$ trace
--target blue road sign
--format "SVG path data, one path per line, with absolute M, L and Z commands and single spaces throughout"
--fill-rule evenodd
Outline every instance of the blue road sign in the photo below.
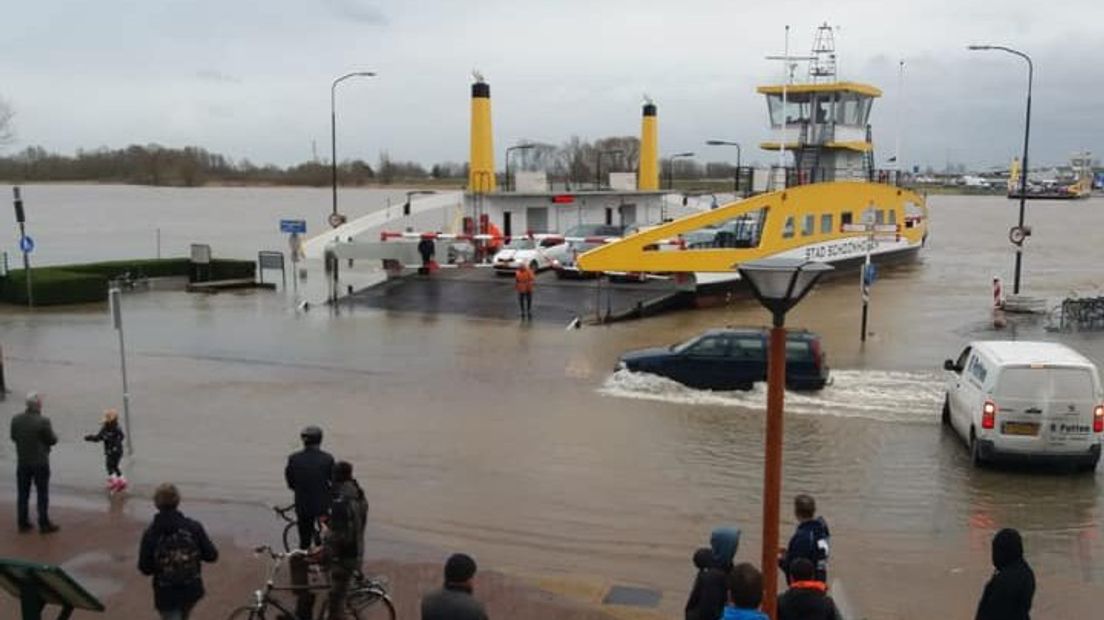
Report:
M 302 234 L 306 233 L 306 221 L 301 219 L 280 219 L 280 231 L 283 233 L 297 233 Z
M 19 244 L 21 251 L 28 254 L 32 252 L 35 248 L 35 244 L 32 238 L 28 236 L 22 236 L 20 239 Z

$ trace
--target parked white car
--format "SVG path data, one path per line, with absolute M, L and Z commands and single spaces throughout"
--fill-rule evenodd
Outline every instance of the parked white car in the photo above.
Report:
M 967 346 L 955 360 L 946 360 L 943 368 L 949 372 L 942 418 L 968 445 L 973 464 L 981 465 L 988 461 L 1010 459 L 1072 462 L 1085 471 L 1093 471 L 1099 461 L 1104 430 L 1104 395 L 1096 366 L 1077 351 L 1058 343 L 1018 341 L 977 341 Z
M 496 272 L 501 275 L 515 271 L 518 267 L 524 264 L 529 266 L 535 273 L 551 267 L 553 259 L 548 254 L 548 249 L 563 243 L 563 239 L 559 237 L 536 238 L 523 237 L 512 239 L 492 257 L 492 265 Z

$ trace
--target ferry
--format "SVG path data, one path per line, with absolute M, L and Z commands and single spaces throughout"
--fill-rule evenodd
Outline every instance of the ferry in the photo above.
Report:
M 766 97 L 771 125 L 781 136 L 775 141 L 761 143 L 761 149 L 780 153 L 787 162 L 768 170 L 771 191 L 731 202 L 716 209 L 689 215 L 588 251 L 578 258 L 579 267 L 587 271 L 650 273 L 672 275 L 682 290 L 696 293 L 700 301 L 726 292 L 739 283 L 738 264 L 773 257 L 798 257 L 830 263 L 839 268 L 861 265 L 867 258 L 876 263 L 913 258 L 924 247 L 928 234 L 928 213 L 924 197 L 898 184 L 901 175 L 895 170 L 876 170 L 874 163 L 874 147 L 868 122 L 874 100 L 881 96 L 879 88 L 859 82 L 841 81 L 823 63 L 810 67 L 808 82 L 760 86 L 757 91 Z M 829 60 L 834 68 L 834 49 Z
M 1091 196 L 1093 188 L 1093 178 L 1092 155 L 1088 152 L 1073 154 L 1070 160 L 1069 172 L 1060 178 L 1035 181 L 1027 178 L 1026 199 L 1070 200 L 1087 198 Z M 1008 185 L 1008 199 L 1019 199 L 1021 195 L 1021 179 L 1022 167 L 1017 157 L 1011 163 Z

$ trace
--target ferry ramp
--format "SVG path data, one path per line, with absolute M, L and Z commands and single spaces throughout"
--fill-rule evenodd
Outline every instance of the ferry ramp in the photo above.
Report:
M 460 315 L 480 318 L 515 320 L 520 317 L 513 276 L 498 276 L 488 268 L 457 268 L 441 270 L 431 275 L 411 275 L 390 280 L 356 292 L 343 298 L 340 303 L 399 312 Z M 605 279 L 561 280 L 552 271 L 538 274 L 532 300 L 533 321 L 569 324 L 576 317 L 587 323 L 622 320 L 656 313 L 691 303 L 691 294 L 678 291 L 672 281 L 664 279 L 651 279 L 643 282 L 611 283 Z

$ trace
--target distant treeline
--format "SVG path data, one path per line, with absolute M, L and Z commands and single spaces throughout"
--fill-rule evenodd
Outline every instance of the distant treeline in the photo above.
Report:
M 32 146 L 11 155 L 0 157 L 0 181 L 12 183 L 31 182 L 100 182 L 166 186 L 199 186 L 210 184 L 330 186 L 331 167 L 328 161 L 310 161 L 286 167 L 254 164 L 247 159 L 237 160 L 196 147 L 171 148 L 154 145 L 133 145 L 120 149 L 78 150 L 75 155 L 52 154 L 39 146 Z M 598 177 L 600 159 L 602 178 L 611 172 L 631 172 L 637 169 L 640 143 L 636 137 L 605 137 L 593 142 L 574 137 L 560 146 L 536 143 L 511 153 L 511 169 L 545 171 L 552 182 L 589 183 Z M 338 183 L 350 186 L 451 180 L 461 185 L 466 180 L 469 165 L 450 162 L 437 163 L 427 169 L 417 162 L 394 161 L 385 151 L 375 166 L 359 159 L 341 161 L 338 167 Z M 674 176 L 680 179 L 726 178 L 735 171 L 731 164 L 716 162 L 703 164 L 690 159 L 675 160 Z M 661 169 L 667 174 L 667 160 L 662 160 Z M 499 169 L 505 168 L 505 161 L 498 161 Z
M 163 186 L 198 186 L 214 184 L 327 186 L 331 184 L 331 167 L 328 162 L 310 161 L 287 167 L 254 164 L 247 159 L 236 161 L 223 155 L 212 153 L 198 147 L 168 148 L 157 145 L 134 145 L 121 149 L 80 150 L 73 156 L 51 153 L 38 146 L 29 147 L 12 155 L 0 158 L 0 180 L 11 182 L 64 182 L 68 181 L 107 182 Z M 344 185 L 385 184 L 397 181 L 427 179 L 431 176 L 419 163 L 394 161 L 384 152 L 376 168 L 362 160 L 342 161 L 338 167 L 339 182 Z M 439 175 L 454 174 L 458 179 L 467 173 L 455 166 L 437 165 L 433 171 Z

